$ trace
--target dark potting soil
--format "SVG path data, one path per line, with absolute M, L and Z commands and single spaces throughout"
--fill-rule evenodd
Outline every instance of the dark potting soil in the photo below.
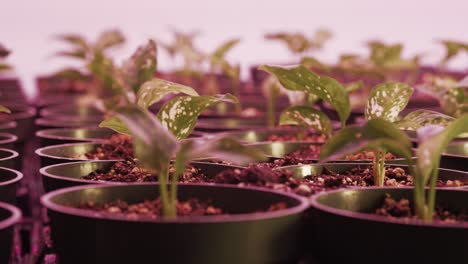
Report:
M 89 180 L 101 181 L 122 182 L 158 182 L 158 176 L 150 173 L 142 168 L 138 167 L 134 159 L 125 159 L 127 160 L 117 162 L 112 166 L 105 170 L 97 170 L 87 175 L 82 177 L 82 179 Z M 182 183 L 193 183 L 208 182 L 212 180 L 205 175 L 201 170 L 196 168 L 192 166 L 187 166 L 183 174 L 184 175 L 179 176 L 178 181 Z M 171 179 L 175 169 L 171 166 L 169 173 L 169 179 Z
M 152 200 L 147 200 L 139 203 L 129 204 L 127 202 L 119 200 L 102 204 L 93 203 L 93 202 L 82 203 L 78 208 L 96 211 L 104 214 L 111 215 L 119 214 L 125 216 L 130 219 L 137 219 L 141 217 L 153 219 L 157 219 L 161 217 L 162 211 L 162 204 L 159 198 Z M 192 198 L 186 201 L 177 201 L 176 208 L 177 212 L 177 216 L 198 216 L 221 215 L 229 214 L 230 213 L 218 207 L 210 200 L 203 201 L 196 198 Z M 269 207 L 257 212 L 264 212 L 275 211 L 287 208 L 286 202 L 274 203 Z
M 84 154 L 85 157 L 89 159 L 102 160 L 114 160 L 130 158 L 134 157 L 133 149 L 133 145 L 130 137 L 126 135 L 120 134 L 115 134 L 105 143 L 102 144 L 93 151 L 88 153 Z
M 372 168 L 366 168 L 358 166 L 342 173 L 336 173 L 326 169 L 319 175 L 311 175 L 300 178 L 293 175 L 293 172 L 285 170 L 273 170 L 271 167 L 262 165 L 252 165 L 245 169 L 241 169 L 227 170 L 216 175 L 214 179 L 214 183 L 227 184 L 234 184 L 240 186 L 254 186 L 295 193 L 304 196 L 309 196 L 317 192 L 353 186 L 371 186 L 374 184 Z M 411 186 L 413 182 L 412 176 L 406 173 L 403 169 L 398 167 L 394 168 L 387 167 L 384 182 L 384 186 Z M 459 180 L 454 181 L 438 181 L 437 185 L 441 187 L 452 187 L 464 185 Z
M 375 215 L 386 216 L 390 218 L 411 219 L 415 219 L 416 217 L 414 213 L 414 205 L 407 199 L 395 200 L 390 194 L 386 194 L 385 198 L 384 198 L 380 207 L 375 210 Z M 451 223 L 468 221 L 468 212 L 456 212 L 445 209 L 441 206 L 437 206 L 434 215 L 434 221 L 442 223 Z

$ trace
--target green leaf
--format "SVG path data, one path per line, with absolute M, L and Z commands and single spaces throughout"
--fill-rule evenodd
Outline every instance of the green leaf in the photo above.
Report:
M 69 51 L 61 51 L 56 53 L 57 56 L 68 57 L 70 57 L 80 59 L 86 59 L 86 56 L 87 54 L 85 50 L 77 49 L 79 50 Z
M 98 51 L 94 56 L 90 63 L 88 64 L 88 68 L 95 77 L 101 82 L 103 87 L 100 87 L 116 93 L 122 92 L 123 88 L 120 83 L 116 77 L 117 70 L 113 63 L 113 61 L 102 53 Z
M 112 129 L 113 130 L 117 132 L 122 134 L 131 135 L 131 131 L 130 130 L 127 126 L 121 119 L 116 116 L 111 116 L 109 117 L 108 117 L 103 121 L 99 124 L 99 127 Z
M 68 43 L 77 47 L 78 50 L 87 51 L 89 50 L 89 45 L 84 37 L 80 35 L 76 34 L 60 34 L 62 35 L 58 35 L 56 38 L 60 40 Z
M 301 91 L 315 95 L 331 105 L 337 112 L 341 121 L 343 127 L 350 114 L 350 103 L 348 94 L 343 86 L 337 81 L 331 78 L 324 76 L 320 76 L 310 71 L 305 67 L 301 65 L 290 69 L 279 67 L 264 65 L 259 68 L 276 76 L 285 89 L 296 91 Z
M 301 61 L 301 64 L 309 69 L 317 69 L 322 70 L 326 72 L 328 72 L 330 71 L 330 67 L 327 65 L 321 62 L 317 59 L 313 57 L 307 56 L 305 57 L 303 57 Z
M 364 87 L 364 82 L 361 80 L 345 84 L 345 88 L 348 93 L 349 94 L 358 90 L 359 90 Z
M 254 161 L 261 161 L 266 160 L 266 155 L 259 149 L 248 148 L 236 140 L 224 137 L 214 137 L 214 138 L 202 140 L 192 140 L 183 142 L 182 144 L 190 144 L 191 146 L 187 154 L 185 154 L 187 160 L 205 159 L 208 157 L 214 157 L 218 159 L 240 165 L 245 165 Z
M 100 34 L 94 46 L 95 51 L 101 52 L 107 49 L 121 44 L 125 42 L 125 38 L 121 32 L 117 30 L 112 30 L 108 31 L 105 31 Z
M 8 70 L 12 68 L 10 65 L 6 64 L 0 63 L 0 71 Z
M 321 162 L 325 162 L 340 159 L 349 154 L 352 154 L 364 150 L 370 150 L 383 149 L 391 152 L 396 155 L 407 159 L 407 160 L 411 159 L 411 150 L 412 144 L 408 136 L 395 127 L 392 123 L 382 119 L 378 118 L 368 121 L 364 126 L 354 126 L 343 128 L 331 138 L 322 146 L 320 156 Z
M 6 107 L 2 105 L 0 105 L 0 112 L 5 113 L 11 113 L 11 110 Z
M 212 55 L 211 57 L 214 58 L 218 59 L 222 59 L 224 58 L 226 53 L 229 51 L 236 45 L 240 42 L 240 39 L 233 39 L 224 43 L 219 47 L 218 47 Z
M 402 119 L 396 122 L 395 121 L 395 125 L 401 129 L 406 130 L 416 130 L 427 125 L 435 125 L 446 126 L 454 120 L 454 118 L 443 114 L 438 112 L 422 109 L 411 112 Z
M 308 106 L 293 106 L 286 109 L 281 113 L 280 118 L 279 125 L 294 125 L 306 127 L 311 127 L 330 137 L 332 130 L 332 124 L 329 118 L 325 114 L 320 111 Z
M 438 170 L 438 166 L 441 154 L 452 140 L 460 135 L 468 132 L 468 115 L 465 115 L 453 121 L 441 132 L 428 137 L 421 143 L 416 151 L 417 161 L 417 170 L 419 175 L 423 178 L 425 183 L 427 183 L 432 173 L 436 170 Z M 419 129 L 417 132 L 419 137 L 426 137 L 425 133 L 432 133 L 431 129 Z
M 178 139 L 182 139 L 188 136 L 192 131 L 197 121 L 198 117 L 205 109 L 221 102 L 238 103 L 238 99 L 229 94 L 219 96 L 181 96 L 172 99 L 163 105 L 158 114 L 158 117 L 162 124 L 172 132 Z
M 126 77 L 126 80 L 135 93 L 140 89 L 142 84 L 152 79 L 156 71 L 157 63 L 157 59 L 156 55 L 157 53 L 156 44 L 153 40 L 149 40 L 147 44 L 138 48 L 134 53 L 128 60 L 124 62 L 123 67 L 123 71 Z
M 462 51 L 468 52 L 468 43 L 464 43 L 455 41 L 445 40 L 441 40 L 443 41 L 439 41 L 445 46 L 446 50 L 446 54 L 441 63 L 443 64 L 446 63 L 461 52 Z
M 398 118 L 399 113 L 405 108 L 408 103 L 410 98 L 413 93 L 413 88 L 408 85 L 401 83 L 385 83 L 377 86 L 373 88 L 368 98 L 367 103 L 365 107 L 365 116 L 367 120 L 378 118 L 382 118 L 390 122 L 395 122 Z
M 275 33 L 273 34 L 267 34 L 266 33 L 265 38 L 269 40 L 278 40 L 286 44 L 287 45 L 289 50 L 294 53 L 302 53 L 308 50 L 311 46 L 310 42 L 309 41 L 303 34 L 299 33 Z
M 167 170 L 171 159 L 175 154 L 178 147 L 176 138 L 147 110 L 142 109 L 135 105 L 130 105 L 116 110 L 115 115 L 125 123 L 131 132 L 136 156 L 141 167 L 148 169 L 155 172 L 159 172 Z
M 55 76 L 61 78 L 75 80 L 86 80 L 89 78 L 79 70 L 71 68 L 65 68 L 67 69 L 63 69 L 53 74 Z
M 143 84 L 139 90 L 137 96 L 137 104 L 143 108 L 147 108 L 163 99 L 165 97 L 170 94 L 176 94 L 180 93 L 193 96 L 198 96 L 198 93 L 192 88 L 188 86 L 183 85 L 160 79 L 154 78 L 154 79 Z

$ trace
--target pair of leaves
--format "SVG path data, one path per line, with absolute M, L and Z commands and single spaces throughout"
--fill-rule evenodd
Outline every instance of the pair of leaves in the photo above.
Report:
M 321 162 L 325 162 L 343 158 L 344 156 L 365 150 L 377 150 L 382 149 L 393 153 L 398 156 L 407 159 L 409 163 L 412 155 L 411 150 L 412 144 L 408 137 L 391 123 L 381 118 L 377 118 L 370 120 L 362 126 L 351 126 L 342 129 L 331 138 L 322 146 L 320 156 Z
M 310 71 L 302 65 L 292 68 L 286 68 L 264 65 L 259 68 L 275 76 L 284 88 L 293 91 L 300 91 L 315 95 L 332 106 L 338 113 L 342 125 L 343 127 L 350 114 L 350 105 L 348 93 L 345 88 L 337 81 L 329 77 L 324 76 L 320 76 Z
M 124 73 L 127 84 L 132 88 L 134 92 L 138 92 L 143 83 L 150 81 L 153 77 L 156 71 L 157 65 L 157 51 L 156 44 L 153 40 L 149 40 L 147 45 L 139 47 L 134 53 L 128 60 L 124 62 L 122 69 Z

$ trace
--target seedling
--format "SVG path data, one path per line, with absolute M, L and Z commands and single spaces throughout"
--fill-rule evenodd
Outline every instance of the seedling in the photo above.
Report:
M 8 64 L 2 62 L 3 59 L 7 57 L 10 53 L 10 51 L 1 44 L 0 45 L 0 72 L 3 71 L 5 71 L 11 69 L 11 66 Z
M 303 57 L 306 53 L 312 50 L 320 50 L 323 46 L 332 36 L 331 32 L 327 30 L 323 29 L 317 30 L 312 38 L 307 38 L 304 34 L 300 33 L 289 33 L 283 32 L 266 34 L 264 39 L 271 40 L 275 40 L 280 41 L 286 44 L 291 53 L 299 57 Z
M 171 218 L 176 217 L 177 189 L 177 182 L 180 175 L 182 175 L 186 165 L 192 160 L 202 158 L 213 157 L 240 164 L 248 163 L 254 160 L 260 160 L 264 158 L 263 153 L 257 151 L 248 149 L 239 143 L 229 138 L 218 138 L 201 141 L 177 141 L 176 136 L 169 131 L 162 123 L 149 112 L 136 105 L 129 105 L 116 110 L 115 115 L 125 123 L 131 132 L 133 139 L 136 157 L 140 166 L 153 173 L 158 174 L 160 195 L 163 216 Z M 175 156 L 174 165 L 175 171 L 171 180 L 170 190 L 168 188 L 169 168 L 172 160 Z M 184 121 L 180 116 L 166 121 L 179 126 Z M 190 108 L 174 108 L 184 111 L 191 112 Z M 188 122 L 196 122 L 196 117 L 188 115 L 191 120 Z
M 305 93 L 306 97 L 314 101 L 318 98 L 330 104 L 337 112 L 341 122 L 341 126 L 344 127 L 347 119 L 350 114 L 350 105 L 348 93 L 345 87 L 335 80 L 329 77 L 317 75 L 302 65 L 291 68 L 287 68 L 264 65 L 259 68 L 265 71 L 276 77 L 279 83 L 286 89 L 292 91 L 297 91 Z M 309 101 L 310 105 L 304 106 L 292 106 L 284 110 L 280 117 L 280 125 L 297 125 L 303 127 L 311 127 L 323 133 L 328 136 L 331 134 L 332 128 L 330 119 L 323 113 L 318 110 L 313 108 L 311 104 L 314 103 Z
M 439 42 L 445 47 L 446 51 L 446 53 L 440 63 L 441 66 L 444 66 L 451 60 L 459 54 L 463 52 L 468 53 L 468 43 L 458 42 L 460 41 L 444 40 L 440 40 Z

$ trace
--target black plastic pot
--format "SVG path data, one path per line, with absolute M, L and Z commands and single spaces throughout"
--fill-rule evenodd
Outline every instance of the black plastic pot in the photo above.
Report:
M 15 134 L 18 138 L 18 142 L 23 142 L 23 141 L 32 137 L 34 129 L 34 119 L 36 115 L 36 109 L 27 105 L 19 104 L 4 104 L 11 110 L 11 114 L 1 114 L 0 118 L 0 122 L 15 121 L 17 125 L 14 131 L 7 131 L 10 133 Z
M 321 174 L 324 169 L 337 173 L 341 173 L 349 170 L 358 166 L 362 168 L 371 167 L 373 164 L 356 163 L 351 162 L 347 163 L 338 163 L 316 164 L 296 165 L 280 167 L 275 169 L 284 169 L 289 170 L 293 172 L 295 177 L 304 177 L 310 175 L 314 175 Z M 458 180 L 468 187 L 468 172 L 456 170 L 447 169 L 439 168 L 439 179 L 444 181 L 451 180 L 451 181 Z M 388 164 L 387 168 L 388 167 L 399 167 L 405 169 L 408 173 L 408 165 L 401 165 L 397 164 L 393 165 Z
M 280 136 L 294 134 L 298 135 L 301 131 L 294 127 L 278 127 L 274 128 L 254 129 L 243 131 L 236 131 L 226 132 L 221 135 L 236 139 L 242 142 L 248 143 L 267 142 L 270 137 L 275 135 Z M 315 133 L 311 131 L 307 133 Z
M 440 167 L 452 169 L 457 170 L 468 171 L 468 141 L 461 141 L 459 142 L 455 142 L 449 145 L 445 151 L 442 155 L 440 163 Z
M 87 161 L 94 160 L 82 156 L 85 154 L 95 150 L 95 149 L 101 145 L 101 143 L 86 142 L 88 143 L 75 143 L 55 145 L 45 147 L 37 149 L 35 152 L 40 158 L 41 162 L 41 167 L 68 162 Z
M 253 188 L 241 188 L 223 185 L 210 185 L 180 184 L 178 192 L 180 201 L 195 197 L 203 200 L 212 199 L 217 206 L 231 214 L 224 216 L 179 217 L 175 219 L 132 219 L 117 215 L 106 215 L 72 207 L 88 201 L 100 203 L 113 201 L 118 199 L 132 203 L 156 198 L 159 194 L 157 184 L 134 184 L 130 185 L 95 185 L 67 188 L 51 192 L 42 197 L 42 204 L 47 208 L 50 221 L 52 238 L 60 263 L 147 263 L 152 261 L 160 263 L 202 263 L 206 264 L 273 263 L 298 263 L 302 220 L 302 213 L 308 206 L 306 200 L 294 195 Z M 257 212 L 279 202 L 286 202 L 288 209 L 272 212 Z
M 17 208 L 11 205 L 6 203 L 0 202 L 0 263 L 10 263 L 10 259 L 13 247 L 14 227 L 16 223 L 18 223 L 21 218 L 21 211 Z
M 21 161 L 19 153 L 13 150 L 4 148 L 0 148 L 0 167 L 4 167 L 21 170 Z
M 43 109 L 47 107 L 62 105 L 68 105 L 68 106 L 72 105 L 78 107 L 79 107 L 81 99 L 85 97 L 82 95 L 69 95 L 63 94 L 61 95 L 57 95 L 41 96 L 37 98 L 34 101 L 34 105 L 39 109 Z
M 259 129 L 268 127 L 266 118 L 258 119 L 252 119 L 230 118 L 221 119 L 217 118 L 205 118 L 199 120 L 196 125 L 195 128 L 196 131 L 209 132 L 218 132 L 233 131 L 253 129 Z
M 99 183 L 112 184 L 128 184 L 130 183 L 96 181 L 80 179 L 82 177 L 88 175 L 88 174 L 97 170 L 107 170 L 114 165 L 115 161 L 87 161 L 83 162 L 75 162 L 58 164 L 45 167 L 40 169 L 40 173 L 42 178 L 44 189 L 47 192 L 53 191 L 58 189 L 82 185 L 86 185 Z M 221 164 L 202 162 L 192 162 L 191 165 L 203 171 L 209 177 L 214 176 L 225 170 L 232 169 L 242 169 L 243 167 Z
M 295 142 L 260 142 L 256 143 L 248 144 L 248 147 L 258 149 L 260 150 L 271 160 L 281 159 L 288 154 L 300 149 L 306 146 L 313 145 L 322 145 L 323 143 L 297 141 Z M 347 160 L 334 160 L 333 163 L 348 163 L 352 162 L 355 163 L 369 163 L 369 160 L 355 160 L 351 161 Z M 386 163 L 389 164 L 404 164 L 406 160 L 402 159 L 394 159 L 392 160 L 387 160 Z M 318 159 L 304 159 L 312 162 L 318 162 Z
M 14 144 L 17 142 L 18 138 L 18 137 L 12 134 L 8 133 L 1 133 L 0 131 L 0 148 L 7 148 L 12 149 L 14 148 Z
M 308 229 L 306 235 L 311 240 L 306 243 L 308 249 L 308 253 L 318 259 L 319 263 L 445 263 L 468 263 L 467 243 L 468 233 L 468 222 L 460 223 L 424 223 L 418 220 L 398 220 L 371 214 L 381 203 L 387 193 L 396 199 L 406 198 L 412 201 L 414 191 L 410 188 L 366 188 L 364 189 L 350 189 L 321 193 L 314 196 L 310 200 L 312 209 L 307 225 Z M 461 189 L 438 189 L 437 194 L 437 203 L 442 205 L 447 209 L 467 212 L 468 191 Z
M 65 128 L 89 128 L 94 127 L 94 128 L 98 127 L 98 126 L 100 122 L 95 121 L 83 120 L 69 119 L 71 120 L 57 120 L 42 118 L 37 118 L 35 121 L 35 125 L 40 129 L 44 129 Z
M 14 132 L 17 126 L 17 122 L 13 121 L 2 121 L 4 122 L 0 122 L 0 131 L 3 132 L 14 134 Z
M 71 119 L 74 120 L 92 121 L 99 122 L 103 120 L 104 116 L 102 112 L 92 106 L 75 106 L 63 105 L 54 106 L 46 107 L 40 111 L 40 116 L 44 118 L 51 119 L 66 121 Z
M 117 133 L 107 128 L 97 128 L 79 128 L 57 129 L 49 129 L 41 130 L 36 132 L 36 137 L 40 138 L 41 146 L 47 146 L 61 144 L 83 142 L 102 142 L 108 140 L 111 136 Z
M 23 174 L 19 171 L 3 167 L 0 167 L 0 202 L 4 202 L 12 204 L 15 204 L 16 200 L 16 191 L 19 184 L 19 183 L 23 177 Z

